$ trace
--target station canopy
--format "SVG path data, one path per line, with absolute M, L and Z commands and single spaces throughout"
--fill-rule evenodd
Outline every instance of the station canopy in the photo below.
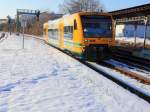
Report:
M 128 22 L 141 21 L 146 20 L 144 19 L 150 20 L 150 4 L 146 4 L 142 5 L 129 8 L 118 10 L 110 12 L 108 12 L 112 14 L 114 19 L 118 22 Z

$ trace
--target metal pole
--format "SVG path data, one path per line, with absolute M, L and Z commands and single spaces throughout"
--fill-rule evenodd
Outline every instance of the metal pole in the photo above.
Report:
M 17 17 L 16 26 L 16 30 L 19 35 L 20 30 L 19 17 L 19 13 L 17 8 Z
M 134 47 L 136 47 L 137 35 L 136 37 L 137 31 L 137 23 L 135 21 L 134 26 Z
M 8 22 L 8 35 L 10 32 L 10 24 Z
M 114 24 L 113 28 L 114 27 L 113 33 L 114 41 L 116 44 L 115 40 L 116 42 L 116 33 L 117 21 L 115 20 L 113 20 Z M 113 44 L 113 46 L 114 46 L 114 45 Z
M 11 36 L 11 18 L 8 14 L 7 19 L 8 17 L 8 31 L 10 34 Z
M 24 26 L 23 29 L 23 38 L 22 49 L 24 49 Z
M 11 22 L 9 25 L 9 30 L 11 36 Z
M 114 25 L 114 29 L 116 32 L 116 27 L 117 23 L 114 19 L 113 21 Z
M 147 25 L 148 21 L 147 16 L 144 21 L 145 25 L 144 36 L 144 50 L 146 46 L 147 33 Z

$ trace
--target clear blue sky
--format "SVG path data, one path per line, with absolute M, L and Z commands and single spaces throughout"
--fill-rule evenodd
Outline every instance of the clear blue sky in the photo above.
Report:
M 56 13 L 59 9 L 58 6 L 60 6 L 58 5 L 64 1 L 62 0 L 0 0 L 1 4 L 0 2 L 0 18 L 6 18 L 7 15 L 9 15 L 13 17 L 14 17 L 16 13 L 16 9 L 39 9 L 43 11 L 46 10 L 52 11 L 56 11 Z M 150 3 L 150 0 L 101 0 L 101 1 L 104 5 L 107 11 L 118 10 L 116 9 L 121 9 L 134 6 L 140 5 L 148 3 Z

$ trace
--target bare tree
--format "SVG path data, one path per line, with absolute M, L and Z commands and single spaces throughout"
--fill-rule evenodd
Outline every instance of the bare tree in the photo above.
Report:
M 42 12 L 39 17 L 39 22 L 38 20 L 37 22 L 35 17 L 31 17 L 31 20 L 28 19 L 27 26 L 25 29 L 25 33 L 35 35 L 42 35 L 43 31 L 43 24 L 46 22 L 48 22 L 48 20 L 52 20 L 62 17 L 62 14 L 57 14 L 53 12 L 51 12 L 45 11 L 47 12 Z
M 60 11 L 65 14 L 65 13 L 69 13 L 82 12 L 100 12 L 104 10 L 104 6 L 100 3 L 100 0 L 63 0 L 65 1 L 61 4 L 60 5 Z

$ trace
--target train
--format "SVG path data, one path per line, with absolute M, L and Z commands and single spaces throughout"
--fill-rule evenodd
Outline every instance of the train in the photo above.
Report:
M 109 48 L 114 45 L 115 42 L 114 25 L 113 19 L 111 14 L 105 13 L 99 13 L 83 12 L 80 12 L 69 15 L 64 15 L 64 16 L 60 18 L 55 20 L 51 20 L 43 24 L 43 33 L 45 42 L 76 57 L 83 60 L 87 60 L 98 61 L 104 59 L 110 55 L 110 50 Z

